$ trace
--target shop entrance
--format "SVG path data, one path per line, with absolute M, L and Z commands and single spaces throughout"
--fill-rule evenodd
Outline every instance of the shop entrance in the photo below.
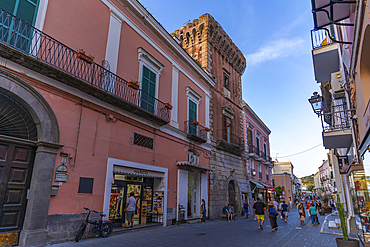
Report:
M 134 225 L 145 224 L 153 222 L 153 214 L 157 215 L 163 211 L 158 207 L 162 208 L 162 204 L 158 201 L 163 199 L 154 197 L 158 192 L 153 192 L 154 178 L 135 177 L 133 176 L 118 174 L 114 174 L 114 183 L 111 188 L 110 204 L 109 213 L 109 218 L 112 223 L 115 227 L 121 227 L 126 225 L 127 223 L 126 215 L 124 210 L 126 206 L 127 199 L 130 197 L 130 193 L 134 191 L 134 196 L 136 200 L 136 208 L 134 218 Z

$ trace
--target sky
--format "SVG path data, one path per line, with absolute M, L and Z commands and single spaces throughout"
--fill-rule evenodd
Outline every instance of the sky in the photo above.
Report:
M 247 67 L 242 76 L 242 82 L 243 98 L 270 129 L 270 155 L 272 159 L 281 162 L 292 162 L 295 176 L 300 177 L 316 173 L 318 168 L 327 157 L 327 151 L 322 144 L 322 134 L 321 121 L 313 112 L 308 100 L 315 91 L 319 91 L 319 87 L 314 78 L 314 74 L 311 51 L 312 50 L 310 32 L 313 27 L 313 23 L 310 0 L 287 0 L 281 1 L 271 0 L 267 1 L 255 0 L 189 0 L 185 1 L 163 0 L 138 0 L 166 30 L 170 33 L 205 13 L 212 15 L 225 31 L 247 59 Z

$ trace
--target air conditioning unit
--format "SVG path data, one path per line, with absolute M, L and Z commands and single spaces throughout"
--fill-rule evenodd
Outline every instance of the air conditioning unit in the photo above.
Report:
M 339 93 L 344 92 L 344 82 L 343 77 L 340 71 L 338 72 L 332 73 L 331 76 L 332 89 L 334 90 L 334 93 Z

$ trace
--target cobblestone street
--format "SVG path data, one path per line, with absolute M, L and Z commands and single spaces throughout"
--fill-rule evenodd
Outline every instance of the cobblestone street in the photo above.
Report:
M 83 247 L 88 246 L 97 246 L 101 247 L 106 246 L 184 246 L 259 246 L 313 246 L 317 247 L 322 246 L 336 246 L 335 238 L 340 236 L 325 234 L 320 234 L 321 225 L 312 226 L 310 220 L 306 219 L 306 226 L 300 227 L 297 210 L 293 209 L 289 215 L 287 224 L 282 219 L 277 219 L 279 227 L 277 232 L 271 232 L 271 228 L 268 219 L 264 224 L 264 231 L 258 230 L 257 222 L 252 218 L 246 219 L 238 216 L 235 222 L 228 222 L 219 220 L 209 221 L 205 224 L 196 223 L 194 224 L 183 224 L 179 226 L 172 226 L 136 231 L 128 231 L 122 234 L 113 235 L 105 239 L 100 238 L 92 239 L 83 239 L 80 243 L 72 242 L 53 245 L 53 247 L 64 246 L 70 246 L 74 247 L 79 246 Z M 320 223 L 324 222 L 325 216 L 319 216 Z

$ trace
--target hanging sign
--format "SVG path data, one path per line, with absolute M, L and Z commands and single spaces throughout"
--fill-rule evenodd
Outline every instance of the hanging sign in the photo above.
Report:
M 57 182 L 65 182 L 67 181 L 68 171 L 68 167 L 64 164 L 59 165 L 56 169 L 55 178 L 56 183 Z

